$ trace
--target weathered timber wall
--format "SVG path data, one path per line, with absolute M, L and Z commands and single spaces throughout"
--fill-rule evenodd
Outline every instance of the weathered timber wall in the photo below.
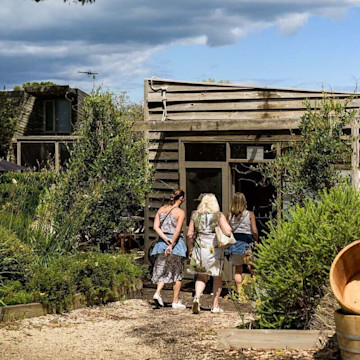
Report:
M 149 162 L 155 169 L 155 184 L 148 200 L 148 207 L 145 212 L 146 230 L 145 243 L 148 247 L 150 242 L 156 239 L 156 234 L 152 229 L 154 217 L 158 208 L 167 201 L 172 190 L 178 188 L 180 183 L 179 162 L 179 138 L 186 137 L 198 140 L 205 136 L 212 141 L 227 141 L 231 139 L 240 142 L 268 142 L 273 143 L 293 140 L 296 136 L 298 124 L 306 109 L 304 102 L 307 98 L 313 108 L 319 107 L 324 92 L 317 90 L 281 89 L 205 83 L 196 83 L 156 79 L 145 79 L 144 84 L 144 123 L 139 125 L 138 130 L 145 130 L 149 139 Z M 339 92 L 332 92 L 327 95 L 337 99 L 342 103 L 346 103 L 349 109 L 359 109 L 360 101 L 353 93 Z

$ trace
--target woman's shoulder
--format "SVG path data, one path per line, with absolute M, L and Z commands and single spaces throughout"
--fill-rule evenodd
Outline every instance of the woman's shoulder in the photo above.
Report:
M 185 211 L 184 210 L 180 208 L 177 208 L 172 212 L 174 216 L 184 215 L 185 213 Z
M 159 215 L 163 213 L 166 213 L 168 209 L 168 205 L 165 205 L 163 206 L 158 209 L 158 213 Z

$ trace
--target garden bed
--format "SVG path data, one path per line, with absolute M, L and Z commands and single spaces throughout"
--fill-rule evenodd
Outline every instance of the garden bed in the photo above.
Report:
M 46 305 L 39 303 L 30 303 L 28 304 L 24 304 L 5 306 L 0 308 L 0 322 L 10 321 L 19 319 L 36 317 L 41 316 L 48 314 L 53 313 Z M 124 287 L 119 288 L 117 292 L 118 296 L 111 301 L 117 301 L 123 299 L 130 299 L 136 297 L 141 289 L 143 285 L 140 280 L 138 283 L 128 288 Z M 86 301 L 85 295 L 78 293 L 73 297 L 73 303 L 72 310 L 79 309 L 83 308 L 89 305 Z

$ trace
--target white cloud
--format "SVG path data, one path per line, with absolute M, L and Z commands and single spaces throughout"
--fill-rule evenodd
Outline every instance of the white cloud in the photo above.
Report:
M 360 0 L 187 0 L 176 1 L 154 0 L 98 0 L 93 4 L 83 6 L 76 4 L 65 4 L 60 0 L 46 0 L 37 4 L 32 0 L 2 0 L 0 11 L 0 77 L 13 84 L 28 80 L 53 78 L 66 83 L 79 78 L 76 72 L 80 69 L 92 69 L 101 73 L 103 81 L 110 86 L 129 81 L 132 76 L 142 76 L 152 71 L 153 65 L 151 61 L 155 53 L 170 46 L 200 44 L 214 47 L 233 44 L 252 33 L 262 31 L 273 26 L 278 28 L 280 34 L 287 36 L 293 34 L 304 26 L 312 16 L 330 17 L 334 19 L 342 19 L 350 7 L 360 6 Z
M 301 13 L 297 14 L 290 14 L 282 17 L 277 20 L 276 23 L 278 27 L 279 31 L 282 35 L 292 35 L 298 30 L 304 26 L 308 20 L 310 16 L 308 13 Z

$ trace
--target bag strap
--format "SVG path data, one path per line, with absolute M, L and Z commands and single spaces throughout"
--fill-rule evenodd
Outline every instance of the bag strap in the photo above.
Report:
M 244 213 L 248 210 L 245 210 L 240 219 L 240 220 L 235 228 L 232 228 L 233 233 L 238 229 L 244 219 L 245 219 L 246 213 Z M 234 215 L 231 216 L 234 217 Z M 230 220 L 231 222 L 231 219 Z
M 160 221 L 160 229 L 162 225 L 167 217 L 168 217 L 172 210 L 176 208 L 178 206 L 175 206 L 171 208 L 166 214 L 166 215 L 162 221 Z

